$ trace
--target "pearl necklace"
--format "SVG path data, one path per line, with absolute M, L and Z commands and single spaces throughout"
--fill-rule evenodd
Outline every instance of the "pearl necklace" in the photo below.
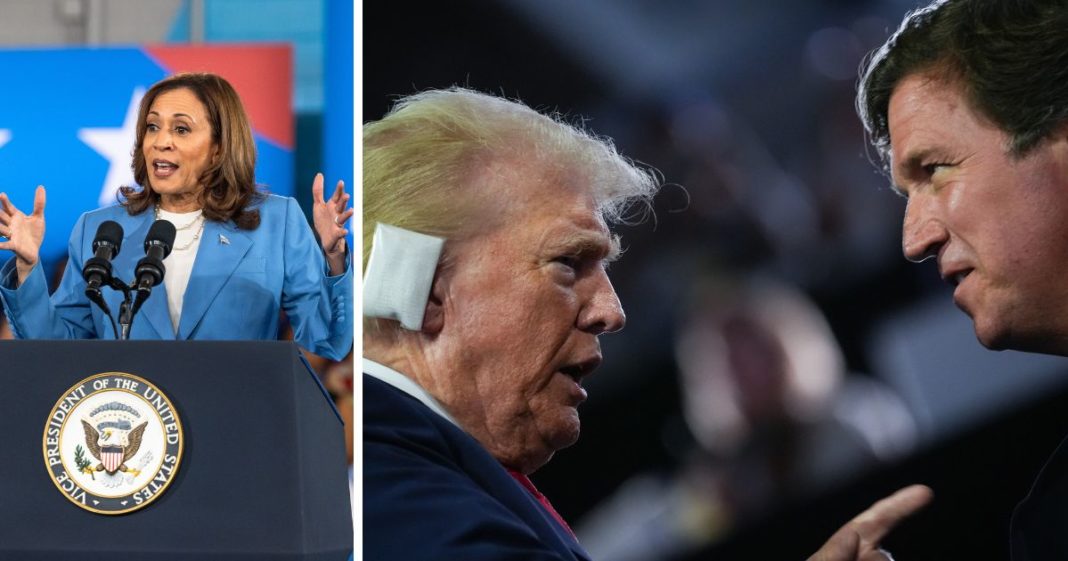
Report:
M 181 246 L 174 245 L 171 250 L 178 251 L 188 250 L 200 237 L 204 229 L 205 221 L 202 213 L 188 223 L 181 227 L 176 227 L 176 231 L 182 231 L 190 228 L 199 222 L 199 227 L 189 242 Z M 160 207 L 156 204 L 154 213 L 156 221 L 161 219 Z

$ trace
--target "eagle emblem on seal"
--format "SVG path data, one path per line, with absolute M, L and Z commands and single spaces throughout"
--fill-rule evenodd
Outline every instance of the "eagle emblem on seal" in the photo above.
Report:
M 120 471 L 137 477 L 140 471 L 129 467 L 125 463 L 135 456 L 140 448 L 143 435 L 148 423 L 144 422 L 137 424 L 142 415 L 131 406 L 113 400 L 96 408 L 90 413 L 88 421 L 84 417 L 81 421 L 84 430 L 86 446 L 98 463 L 94 468 L 86 466 L 83 470 L 90 473 L 104 471 L 110 476 Z

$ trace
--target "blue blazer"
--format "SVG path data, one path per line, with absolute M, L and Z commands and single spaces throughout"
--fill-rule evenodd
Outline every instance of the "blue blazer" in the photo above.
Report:
M 231 222 L 206 221 L 184 299 L 177 334 L 169 317 L 165 284 L 157 285 L 133 320 L 130 338 L 156 340 L 270 340 L 278 337 L 280 309 L 285 311 L 294 329 L 294 339 L 305 349 L 339 361 L 351 350 L 353 341 L 353 284 L 351 263 L 344 274 L 331 278 L 322 252 L 298 203 L 292 198 L 268 195 L 259 207 L 262 222 L 256 230 L 240 230 Z M 119 223 L 125 232 L 122 247 L 112 263 L 114 276 L 128 282 L 133 280 L 135 265 L 144 255 L 143 241 L 155 217 L 150 210 L 133 217 L 119 205 L 84 213 L 73 228 L 68 248 L 69 258 L 60 286 L 49 299 L 47 280 L 41 266 L 35 267 L 24 283 L 18 287 L 14 257 L 0 269 L 0 296 L 16 338 L 57 339 L 114 338 L 109 320 L 85 295 L 81 267 L 92 254 L 92 242 L 99 224 L 110 219 Z M 120 292 L 104 288 L 105 300 L 117 321 L 122 296 Z
M 366 561 L 392 560 L 419 561 L 461 560 L 468 561 L 529 561 L 550 560 L 589 561 L 589 556 L 576 541 L 475 439 L 407 394 L 375 378 L 364 375 L 363 472 L 363 551 Z

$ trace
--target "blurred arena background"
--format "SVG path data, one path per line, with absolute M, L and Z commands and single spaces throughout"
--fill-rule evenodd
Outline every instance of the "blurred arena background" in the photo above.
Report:
M 909 0 L 744 0 L 456 0 L 409 3 L 376 1 L 363 3 L 363 121 L 380 118 L 397 97 L 429 88 L 460 85 L 521 99 L 535 108 L 556 110 L 615 140 L 623 153 L 662 171 L 667 184 L 655 202 L 655 218 L 620 230 L 627 251 L 610 271 L 629 318 L 626 330 L 603 339 L 606 362 L 588 384 L 590 399 L 583 407 L 583 437 L 533 476 L 596 558 L 605 560 L 794 559 L 809 555 L 843 522 L 904 483 L 924 482 L 935 488 L 936 504 L 900 529 L 887 543 L 898 559 L 1008 559 L 1008 519 L 1040 468 L 1068 429 L 1068 364 L 1063 359 L 982 349 L 932 263 L 910 265 L 901 256 L 899 231 L 904 205 L 874 166 L 852 103 L 858 68 L 865 54 L 882 43 L 916 2 Z
M 32 210 L 33 190 L 38 183 L 48 187 L 47 230 L 41 257 L 48 270 L 61 273 L 70 229 L 79 214 L 115 200 L 108 196 L 119 183 L 132 184 L 128 158 L 134 142 L 131 115 L 143 90 L 167 74 L 180 71 L 215 71 L 234 83 L 251 117 L 259 153 L 256 178 L 270 192 L 295 197 L 310 217 L 312 178 L 322 170 L 330 187 L 339 179 L 354 193 L 353 148 L 353 3 L 348 0 L 0 0 L 0 72 L 4 77 L 0 103 L 0 186 L 22 210 Z M 352 358 L 336 364 L 309 354 L 309 359 L 348 420 L 351 462 Z M 0 338 L 10 338 L 0 315 Z M 279 336 L 290 339 L 287 326 Z M 0 259 L 9 259 L 10 252 L 0 252 Z

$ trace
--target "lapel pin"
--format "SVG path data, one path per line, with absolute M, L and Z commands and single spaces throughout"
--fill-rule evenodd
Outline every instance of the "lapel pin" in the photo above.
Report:
M 224 235 L 220 234 L 219 235 L 219 242 L 224 245 L 229 245 L 229 240 Z

